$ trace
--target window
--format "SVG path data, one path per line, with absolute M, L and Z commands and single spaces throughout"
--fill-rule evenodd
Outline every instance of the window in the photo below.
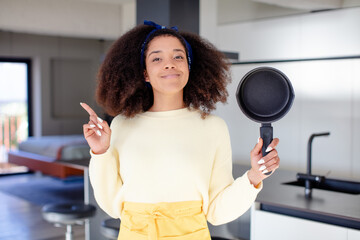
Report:
M 10 59 L 0 58 L 0 162 L 7 162 L 7 152 L 12 149 L 17 149 L 18 144 L 32 135 L 31 122 L 31 103 L 30 99 L 31 91 L 30 78 L 31 80 L 30 71 L 30 67 L 31 63 L 29 59 Z

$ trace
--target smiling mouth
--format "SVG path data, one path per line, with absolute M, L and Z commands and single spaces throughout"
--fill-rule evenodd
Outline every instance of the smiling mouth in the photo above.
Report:
M 169 75 L 160 76 L 165 79 L 177 78 L 181 75 L 179 74 L 167 74 Z

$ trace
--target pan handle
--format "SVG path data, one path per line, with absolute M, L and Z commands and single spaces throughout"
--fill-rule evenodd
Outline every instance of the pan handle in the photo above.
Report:
M 266 156 L 268 154 L 266 151 L 267 147 L 269 146 L 273 139 L 273 128 L 271 125 L 271 123 L 262 123 L 260 129 L 260 135 L 263 140 L 262 152 L 262 156 Z M 265 173 L 265 175 L 269 175 L 273 172 L 267 172 L 269 173 Z

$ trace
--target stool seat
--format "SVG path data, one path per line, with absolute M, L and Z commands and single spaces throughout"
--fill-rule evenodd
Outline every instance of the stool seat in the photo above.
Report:
M 96 207 L 89 204 L 79 203 L 63 203 L 61 204 L 48 204 L 44 206 L 43 205 L 42 211 L 43 217 L 48 221 L 54 223 L 71 224 L 91 217 L 95 215 L 96 209 Z
M 106 219 L 102 221 L 101 231 L 102 235 L 109 239 L 117 239 L 117 238 L 119 234 L 120 223 L 120 219 Z
M 96 211 L 96 207 L 92 205 L 88 204 L 80 203 L 62 203 L 58 204 L 48 204 L 43 206 L 42 211 L 43 218 L 47 221 L 53 223 L 57 226 L 66 225 L 66 229 L 65 238 L 67 240 L 73 240 L 73 233 L 72 226 L 76 224 L 82 224 L 87 221 L 90 217 L 94 216 Z

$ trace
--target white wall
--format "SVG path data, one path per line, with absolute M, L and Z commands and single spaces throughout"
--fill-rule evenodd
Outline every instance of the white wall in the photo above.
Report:
M 136 2 L 132 0 L 59 0 L 0 0 L 0 29 L 2 30 L 26 33 L 32 33 L 48 35 L 76 37 L 114 40 L 118 38 L 122 33 L 132 27 L 136 25 Z
M 305 62 L 266 64 L 280 69 L 288 76 L 293 84 L 296 96 L 294 104 L 289 114 L 274 124 L 274 137 L 280 137 L 281 142 L 278 149 L 280 153 L 282 168 L 305 171 L 307 140 L 311 133 L 325 131 L 331 131 L 331 136 L 315 139 L 313 146 L 313 173 L 326 174 L 330 172 L 330 177 L 349 177 L 360 179 L 360 160 L 357 155 L 356 149 L 360 144 L 357 136 L 360 132 L 360 71 L 360 59 L 357 60 Z M 201 34 L 215 44 L 220 50 L 239 51 L 241 61 L 334 57 L 339 56 L 360 55 L 360 7 L 347 9 L 246 22 L 220 25 L 214 28 L 202 28 Z M 248 163 L 249 152 L 256 142 L 259 133 L 258 124 L 252 122 L 243 116 L 235 101 L 235 92 L 238 84 L 245 73 L 260 65 L 253 65 L 232 66 L 233 82 L 229 87 L 230 98 L 228 104 L 224 106 L 220 104 L 216 113 L 225 118 L 228 123 L 232 140 L 234 161 L 242 163 Z M 213 5 L 207 5 L 205 9 L 212 9 Z
M 302 62 L 267 64 L 284 72 L 292 82 L 296 96 L 292 109 L 284 118 L 273 124 L 274 130 L 274 137 L 280 137 L 280 144 L 278 148 L 281 159 L 281 168 L 305 172 L 307 143 L 309 135 L 315 132 L 330 131 L 331 135 L 327 137 L 318 138 L 313 141 L 313 173 L 320 174 L 326 174 L 330 172 L 329 177 L 350 178 L 360 180 L 360 160 L 357 153 L 360 142 L 359 138 L 360 132 L 360 59 L 335 61 Z M 201 0 L 200 21 L 200 34 L 209 40 L 222 51 L 239 51 L 241 61 L 247 61 L 331 57 L 353 55 L 360 55 L 360 8 L 356 8 L 259 20 L 254 21 L 219 25 L 216 7 L 218 0 Z M 233 161 L 237 163 L 249 164 L 249 152 L 254 146 L 259 135 L 260 124 L 253 122 L 245 117 L 240 110 L 235 99 L 235 94 L 238 84 L 243 76 L 250 70 L 262 64 L 232 66 L 233 81 L 228 88 L 230 96 L 226 105 L 219 104 L 215 113 L 224 118 L 228 124 L 232 141 Z M 245 239 L 249 238 L 247 231 L 249 216 L 243 215 L 233 223 L 239 231 L 233 231 L 230 224 L 218 227 L 210 227 L 211 232 L 219 235 L 240 237 Z M 211 26 L 214 22 L 218 25 Z
M 218 43 L 217 42 L 217 34 L 218 30 L 216 29 L 218 28 L 217 23 L 218 22 L 217 15 L 217 0 L 199 0 L 200 9 L 199 18 L 199 34 L 214 44 Z
M 348 9 L 338 10 L 270 19 L 266 20 L 224 25 L 218 26 L 217 33 L 218 38 L 216 43 L 221 50 L 231 50 L 240 52 L 241 61 L 255 60 L 303 58 L 354 55 L 360 53 L 360 8 L 350 8 Z

